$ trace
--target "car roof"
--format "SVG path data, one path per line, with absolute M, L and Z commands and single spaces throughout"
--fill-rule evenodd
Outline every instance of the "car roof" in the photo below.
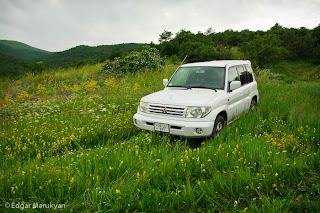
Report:
M 250 64 L 252 63 L 248 60 L 213 60 L 215 61 L 198 62 L 190 63 L 181 65 L 180 67 L 191 67 L 202 66 L 219 67 L 226 67 L 228 65 L 233 65 L 246 64 Z

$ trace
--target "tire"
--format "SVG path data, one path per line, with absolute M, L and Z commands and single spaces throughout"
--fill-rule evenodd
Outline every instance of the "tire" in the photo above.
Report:
M 248 110 L 253 111 L 257 108 L 257 103 L 255 99 L 254 98 L 251 102 L 250 109 Z
M 219 115 L 216 119 L 214 126 L 213 132 L 212 136 L 215 137 L 215 136 L 219 136 L 226 123 L 226 122 L 223 116 Z

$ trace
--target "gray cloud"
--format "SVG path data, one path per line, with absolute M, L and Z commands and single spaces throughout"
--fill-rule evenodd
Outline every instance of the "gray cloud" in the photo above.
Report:
M 228 29 L 239 30 L 247 29 L 254 30 L 267 30 L 277 22 L 286 27 L 302 27 L 313 28 L 319 24 L 320 16 L 318 12 L 320 8 L 320 0 L 307 0 L 303 1 L 293 0 L 229 0 L 222 1 L 216 0 L 212 1 L 206 0 L 177 0 L 173 1 L 167 0 L 139 0 L 133 1 L 129 0 L 115 1 L 94 0 L 88 1 L 80 0 L 0 0 L 0 39 L 17 40 L 39 48 L 51 51 L 61 51 L 82 44 L 93 46 L 97 45 L 133 42 L 157 42 L 160 33 L 166 30 L 176 33 L 183 28 L 196 32 L 205 30 L 211 26 L 217 33 Z

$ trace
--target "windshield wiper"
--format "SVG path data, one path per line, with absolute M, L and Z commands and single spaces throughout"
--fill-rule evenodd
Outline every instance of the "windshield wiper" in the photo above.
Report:
M 193 86 L 188 88 L 199 88 L 208 89 L 215 90 L 215 92 L 217 92 L 216 88 L 207 87 L 203 86 Z
M 210 89 L 215 91 L 216 92 L 217 92 L 216 88 L 207 87 L 203 86 L 183 86 L 177 85 L 179 86 L 167 86 L 170 87 L 177 87 L 189 89 L 196 88 Z
M 191 89 L 191 87 L 185 86 L 167 86 L 170 87 L 178 87 L 182 88 Z

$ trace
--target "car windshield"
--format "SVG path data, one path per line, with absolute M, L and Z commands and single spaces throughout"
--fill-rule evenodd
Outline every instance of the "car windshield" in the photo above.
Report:
M 173 77 L 171 79 L 168 85 L 168 87 L 176 87 L 197 88 L 221 89 L 224 89 L 224 81 L 225 69 L 222 67 L 180 67 L 175 73 Z

